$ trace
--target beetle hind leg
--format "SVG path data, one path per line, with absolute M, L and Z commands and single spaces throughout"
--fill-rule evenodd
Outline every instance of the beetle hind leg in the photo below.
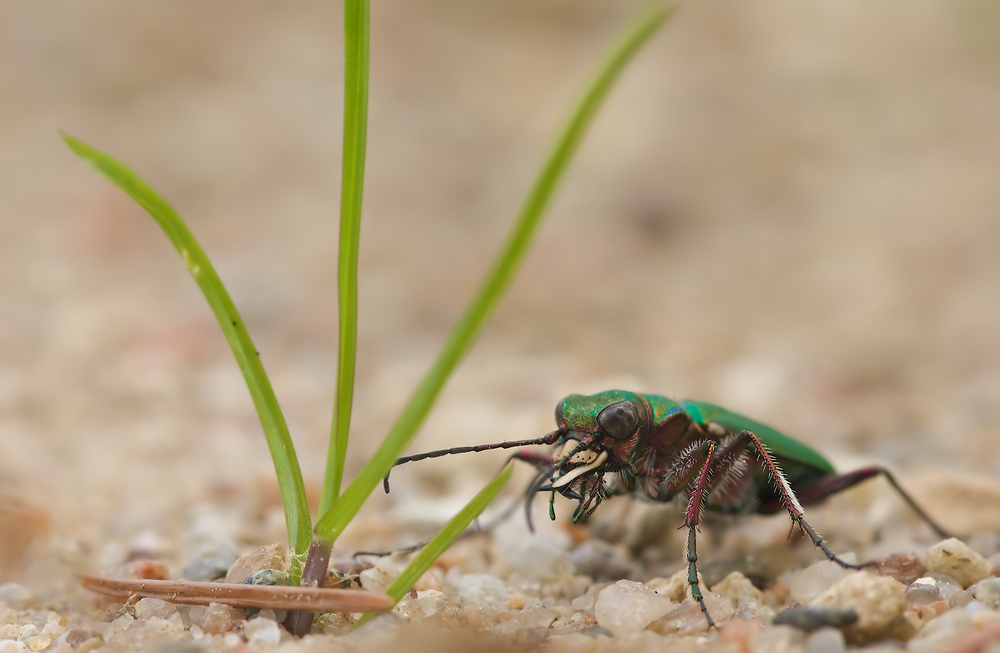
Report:
M 953 536 L 928 515 L 902 487 L 891 473 L 883 467 L 873 465 L 842 474 L 828 476 L 800 490 L 798 494 L 800 501 L 807 505 L 818 502 L 876 476 L 882 475 L 904 501 L 937 535 L 943 538 L 949 538 Z

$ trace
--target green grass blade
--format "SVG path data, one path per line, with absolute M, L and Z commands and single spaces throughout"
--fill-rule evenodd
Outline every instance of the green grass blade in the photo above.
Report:
M 565 170 L 595 112 L 626 64 L 671 13 L 666 7 L 656 5 L 641 16 L 625 33 L 604 61 L 562 132 L 527 197 L 512 231 L 488 275 L 450 335 L 434 363 L 380 448 L 336 504 L 322 515 L 316 526 L 316 534 L 329 541 L 334 541 L 340 534 L 410 442 L 454 369 L 468 350 L 486 320 L 511 282 L 527 250 L 554 189 Z
M 396 580 L 386 589 L 386 593 L 397 602 L 403 598 L 413 585 L 455 541 L 468 527 L 474 519 L 478 517 L 493 500 L 510 479 L 513 469 L 509 464 L 486 486 L 425 546 L 421 550 Z M 355 628 L 367 621 L 373 614 L 368 612 L 355 624 Z
M 217 319 L 245 378 L 268 443 L 283 499 L 290 548 L 292 552 L 290 573 L 297 584 L 303 559 L 311 540 L 311 523 L 303 481 L 294 449 L 286 424 L 264 369 L 246 328 L 231 299 L 205 253 L 179 216 L 163 199 L 128 168 L 110 156 L 68 135 L 61 136 L 74 153 L 120 188 L 148 212 L 161 227 L 178 251 L 204 295 Z
M 340 492 L 347 449 L 354 387 L 357 331 L 357 266 L 366 153 L 369 71 L 370 13 L 368 0 L 346 0 L 345 5 L 345 88 L 343 138 L 342 177 L 338 277 L 339 319 L 338 360 L 335 407 L 319 511 L 322 515 L 334 504 Z

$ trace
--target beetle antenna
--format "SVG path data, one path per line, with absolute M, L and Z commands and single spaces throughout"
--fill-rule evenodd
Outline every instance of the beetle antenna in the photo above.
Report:
M 523 446 L 550 445 L 555 443 L 562 433 L 557 430 L 542 437 L 533 439 L 514 441 L 506 441 L 499 443 L 481 445 L 456 447 L 411 455 L 398 458 L 393 467 L 410 462 L 440 457 L 447 455 L 478 452 L 499 449 L 508 449 Z M 383 480 L 383 486 L 385 493 L 389 493 L 388 472 Z

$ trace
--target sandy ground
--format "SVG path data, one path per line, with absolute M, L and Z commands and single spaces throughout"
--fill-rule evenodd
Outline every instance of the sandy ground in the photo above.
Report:
M 714 1 L 687 4 L 629 69 L 588 136 L 517 281 L 411 449 L 418 450 L 541 435 L 552 428 L 551 410 L 563 395 L 617 387 L 714 401 L 774 424 L 827 452 L 840 467 L 875 461 L 894 467 L 941 520 L 960 530 L 1000 530 L 997 505 L 962 506 L 927 474 L 983 479 L 988 494 L 1000 469 L 1000 256 L 1000 83 L 1000 11 L 989 0 L 800 3 L 770 0 L 747 5 Z M 207 541 L 227 539 L 245 546 L 283 538 L 267 451 L 240 375 L 207 307 L 168 243 L 138 207 L 72 157 L 54 133 L 64 129 L 126 161 L 179 210 L 212 257 L 250 327 L 290 424 L 307 481 L 319 486 L 330 419 L 336 332 L 336 265 L 342 48 L 339 4 L 190 1 L 151 6 L 104 0 L 85 4 L 6 3 L 0 11 L 0 488 L 32 541 L 23 563 L 15 542 L 0 562 L 0 579 L 42 584 L 53 559 L 51 534 L 70 573 L 115 562 L 139 535 L 154 540 L 174 566 Z M 360 341 L 351 470 L 357 470 L 393 421 L 489 263 L 565 111 L 612 37 L 642 2 L 380 2 L 374 6 L 369 161 L 361 250 Z M 401 469 L 395 494 L 373 500 L 343 548 L 392 546 L 404 515 L 426 523 L 448 516 L 491 476 L 503 454 Z M 836 505 L 855 506 L 861 520 L 910 519 L 894 501 L 873 512 L 862 491 Z M 827 531 L 846 531 L 840 509 L 816 517 Z

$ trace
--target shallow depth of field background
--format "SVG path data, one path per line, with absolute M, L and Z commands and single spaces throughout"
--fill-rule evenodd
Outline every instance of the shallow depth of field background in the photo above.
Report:
M 990 0 L 857 2 L 772 0 L 748 4 L 712 0 L 686 4 L 628 71 L 593 127 L 514 286 L 411 450 L 539 436 L 552 428 L 552 409 L 562 395 L 617 387 L 715 401 L 781 427 L 844 462 L 884 461 L 912 480 L 929 471 L 996 477 L 1000 469 L 1000 12 Z M 74 158 L 55 135 L 60 128 L 120 157 L 173 204 L 211 255 L 251 330 L 287 415 L 307 480 L 318 487 L 329 429 L 336 341 L 336 261 L 342 73 L 341 8 L 338 3 L 182 2 L 154 5 L 105 0 L 82 5 L 21 3 L 0 5 L 0 487 L 39 509 L 96 564 L 115 557 L 104 549 L 147 530 L 168 547 L 201 531 L 246 542 L 283 539 L 267 450 L 240 374 L 204 300 L 166 239 L 136 205 Z M 613 35 L 641 9 L 643 2 L 502 0 L 474 3 L 428 0 L 374 3 L 367 187 L 361 245 L 360 336 L 351 473 L 385 434 L 489 264 L 560 122 Z M 369 505 L 368 525 L 400 519 L 397 501 L 420 502 L 447 515 L 490 477 L 504 458 L 500 453 L 400 469 L 393 494 Z

